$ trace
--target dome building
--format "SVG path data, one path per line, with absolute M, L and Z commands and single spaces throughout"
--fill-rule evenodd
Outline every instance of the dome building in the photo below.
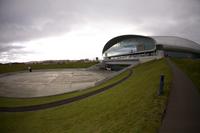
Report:
M 172 36 L 151 36 L 129 35 L 123 35 L 114 38 L 108 41 L 105 45 L 102 52 L 104 60 L 103 61 L 106 67 L 107 68 L 116 69 L 120 69 L 131 64 L 141 62 L 145 62 L 154 59 L 161 58 L 166 56 L 169 57 L 190 58 L 199 58 L 200 56 L 200 44 L 197 43 L 190 40 L 178 37 Z

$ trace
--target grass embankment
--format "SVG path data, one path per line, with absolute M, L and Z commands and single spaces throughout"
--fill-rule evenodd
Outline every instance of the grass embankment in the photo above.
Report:
M 0 97 L 0 107 L 13 107 L 22 106 L 35 105 L 40 104 L 47 103 L 55 101 L 72 97 L 87 93 L 101 88 L 116 82 L 125 77 L 130 73 L 127 71 L 123 73 L 122 73 L 119 75 L 102 84 L 95 87 L 90 88 L 83 90 L 73 92 L 69 93 L 62 94 L 60 95 L 50 96 L 35 98 L 12 98 Z
M 199 90 L 200 93 L 200 60 L 188 59 L 177 59 L 173 58 L 172 60 L 186 73 L 196 86 Z
M 0 74 L 3 73 L 13 72 L 20 71 L 28 70 L 28 66 L 32 66 L 30 67 L 34 70 L 32 71 L 36 70 L 41 69 L 49 69 L 66 68 L 86 68 L 91 66 L 99 62 L 94 61 L 86 62 L 81 61 L 77 61 L 75 62 L 71 62 L 56 64 L 57 63 L 44 64 L 40 63 L 36 64 L 28 64 L 20 63 L 16 64 L 18 63 L 12 64 L 0 64 Z
M 105 92 L 65 106 L 61 106 L 54 108 L 38 111 L 33 112 L 13 113 L 0 113 L 0 132 L 14 132 L 18 133 L 25 132 L 33 133 L 38 132 L 49 132 L 55 133 L 60 132 L 79 133 L 77 132 L 85 133 L 89 133 L 93 132 L 98 133 L 106 132 L 123 133 L 144 133 L 146 132 L 151 133 L 155 133 L 159 127 L 161 120 L 161 116 L 164 110 L 169 90 L 169 87 L 171 79 L 171 73 L 169 68 L 165 60 L 160 60 L 158 61 L 154 61 L 140 65 L 134 68 L 133 69 L 133 75 L 129 79 L 117 86 Z M 159 78 L 160 74 L 165 74 L 165 94 L 162 96 L 157 96 L 157 89 L 159 85 Z

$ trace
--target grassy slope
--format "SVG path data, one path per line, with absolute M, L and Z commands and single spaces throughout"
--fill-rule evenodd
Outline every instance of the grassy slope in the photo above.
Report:
M 160 61 L 155 61 L 141 65 L 133 69 L 133 75 L 128 80 L 117 86 L 112 89 L 100 94 L 68 105 L 40 111 L 33 112 L 19 113 L 0 113 L 0 126 L 1 132 L 20 132 L 18 133 L 25 132 L 33 133 L 38 132 L 49 132 L 55 133 L 59 132 L 80 133 L 88 133 L 92 132 L 96 133 L 105 132 L 123 133 L 121 132 L 129 133 L 143 133 L 145 132 L 152 133 L 156 132 L 160 125 L 161 116 L 165 107 L 166 102 L 169 90 L 169 86 L 171 78 L 171 73 L 167 64 L 165 60 L 158 60 Z M 157 96 L 157 89 L 159 85 L 159 77 L 161 73 L 166 75 L 165 96 Z
M 0 107 L 14 107 L 19 106 L 34 105 L 39 104 L 46 103 L 58 100 L 69 98 L 75 96 L 76 96 L 92 91 L 96 90 L 100 88 L 108 85 L 118 81 L 123 78 L 127 76 L 130 73 L 127 71 L 113 78 L 107 82 L 104 83 L 98 86 L 94 87 L 79 91 L 71 92 L 72 93 L 67 93 L 59 95 L 43 97 L 35 98 L 10 98 L 0 97 Z
M 27 67 L 30 66 L 31 66 L 33 70 L 40 69 L 49 69 L 64 68 L 86 68 L 91 66 L 97 63 L 98 62 L 93 61 L 95 62 L 84 62 L 78 61 L 76 62 L 72 62 L 60 64 L 11 64 L 13 65 L 5 64 L 0 64 L 0 74 L 3 73 L 11 72 L 22 71 L 27 70 Z
M 199 90 L 200 92 L 200 60 L 184 59 L 172 59 L 183 71 L 187 74 L 197 87 Z

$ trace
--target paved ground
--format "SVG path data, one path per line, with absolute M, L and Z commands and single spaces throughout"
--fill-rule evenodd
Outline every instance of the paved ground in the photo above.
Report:
M 159 132 L 162 133 L 200 133 L 200 97 L 199 93 L 194 85 L 188 77 L 178 68 L 170 61 L 168 62 L 170 63 L 173 73 L 173 77 L 172 88 L 170 93 L 169 100 L 165 116 L 163 120 L 163 122 Z
M 0 96 L 7 97 L 19 97 L 23 98 L 32 97 L 47 96 L 52 95 L 59 94 L 76 90 L 84 89 L 95 85 L 96 82 L 102 80 L 110 74 L 109 72 L 103 72 L 87 71 L 84 69 L 62 69 L 60 70 L 50 70 L 38 71 L 34 71 L 30 73 L 29 72 L 15 73 L 7 75 L 0 75 Z
M 107 90 L 112 88 L 117 85 L 123 82 L 129 78 L 132 74 L 132 70 L 129 70 L 129 74 L 125 77 L 116 82 L 101 88 L 84 94 L 70 98 L 65 99 L 52 102 L 48 103 L 41 104 L 37 105 L 26 106 L 16 107 L 0 107 L 0 112 L 20 112 L 35 111 L 39 110 L 46 109 L 62 105 L 64 105 L 74 102 L 84 99 L 88 97 L 93 96 L 97 94 L 101 93 Z

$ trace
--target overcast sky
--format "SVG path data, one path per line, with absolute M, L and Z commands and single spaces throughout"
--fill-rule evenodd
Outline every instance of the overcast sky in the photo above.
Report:
M 108 40 L 116 36 L 126 34 L 134 34 L 155 36 L 164 35 L 172 35 L 187 38 L 200 43 L 200 0 L 0 0 L 0 62 L 28 61 L 35 60 L 62 59 L 79 59 L 101 57 L 101 53 L 104 45 Z

